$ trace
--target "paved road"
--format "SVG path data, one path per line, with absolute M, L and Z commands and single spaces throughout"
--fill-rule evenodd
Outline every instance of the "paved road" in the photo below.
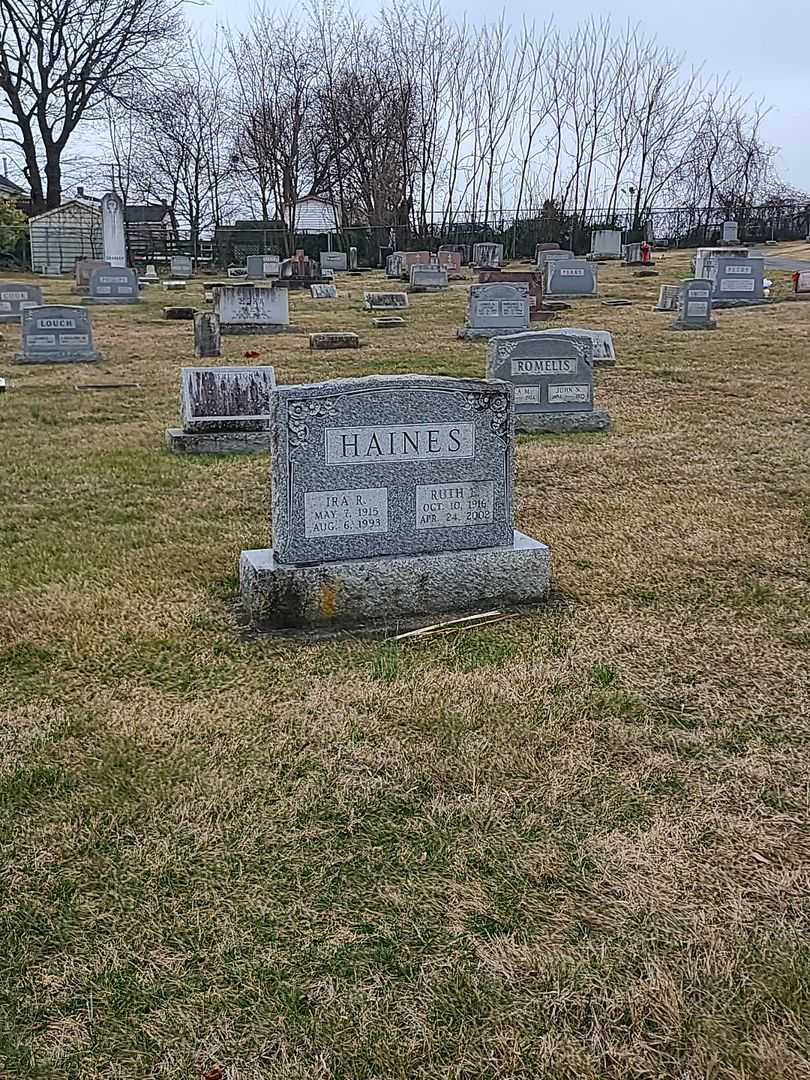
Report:
M 760 252 L 764 255 L 766 269 L 778 269 L 792 272 L 797 271 L 810 270 L 810 261 L 790 258 L 768 256 L 766 252 Z M 751 249 L 754 254 L 760 254 L 755 249 Z

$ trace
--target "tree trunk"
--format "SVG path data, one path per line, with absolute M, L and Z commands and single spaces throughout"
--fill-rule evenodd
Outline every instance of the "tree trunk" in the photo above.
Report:
M 52 209 L 57 207 L 61 204 L 62 192 L 61 161 L 61 153 L 59 147 L 49 146 L 46 151 L 46 166 L 45 171 L 47 183 L 46 209 Z

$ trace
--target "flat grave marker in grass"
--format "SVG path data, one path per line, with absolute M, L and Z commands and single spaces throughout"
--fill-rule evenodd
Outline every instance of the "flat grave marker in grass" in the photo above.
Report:
M 273 549 L 242 552 L 242 596 L 254 622 L 275 627 L 355 623 L 543 599 L 548 589 L 548 549 L 514 531 L 512 503 L 514 448 L 510 386 L 503 382 L 410 375 L 376 376 L 278 388 L 271 399 L 273 517 Z

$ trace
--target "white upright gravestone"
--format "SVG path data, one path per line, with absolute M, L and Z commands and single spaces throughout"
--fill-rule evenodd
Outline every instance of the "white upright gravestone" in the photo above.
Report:
M 104 260 L 112 267 L 123 268 L 127 266 L 124 212 L 123 203 L 119 196 L 112 191 L 103 196 L 101 201 L 103 248 Z

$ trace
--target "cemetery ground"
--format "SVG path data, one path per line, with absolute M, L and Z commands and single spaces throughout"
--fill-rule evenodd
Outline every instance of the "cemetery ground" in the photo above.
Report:
M 0 1075 L 12 1078 L 191 1078 L 296 1078 L 808 1078 L 810 991 L 807 646 L 810 303 L 718 312 L 713 333 L 670 332 L 673 315 L 652 312 L 660 285 L 688 274 L 686 254 L 657 256 L 658 278 L 640 279 L 615 264 L 599 267 L 602 294 L 632 298 L 630 308 L 582 300 L 547 326 L 582 325 L 612 330 L 619 364 L 596 372 L 595 404 L 613 416 L 611 433 L 519 438 L 515 525 L 551 546 L 556 601 L 481 629 L 399 644 L 352 635 L 323 641 L 253 636 L 240 622 L 237 603 L 238 552 L 269 544 L 269 475 L 264 457 L 174 457 L 163 447 L 164 429 L 178 422 L 179 366 L 193 363 L 191 324 L 161 321 L 166 294 L 154 287 L 139 306 L 91 310 L 100 364 L 13 368 L 18 329 L 4 326 L 0 372 L 11 384 L 0 400 L 0 638 L 2 901 L 0 912 Z M 484 376 L 487 343 L 454 340 L 464 310 L 464 287 L 412 297 L 405 331 L 372 330 L 361 291 L 382 276 L 339 277 L 337 302 L 291 293 L 291 320 L 301 333 L 224 340 L 222 364 L 256 350 L 282 383 L 379 372 Z M 363 349 L 311 353 L 306 334 L 328 329 L 358 331 Z M 71 303 L 67 282 L 44 282 L 46 299 Z M 204 306 L 196 281 L 178 301 Z M 776 295 L 787 295 L 789 273 L 775 271 Z M 138 384 L 91 391 L 87 383 Z

